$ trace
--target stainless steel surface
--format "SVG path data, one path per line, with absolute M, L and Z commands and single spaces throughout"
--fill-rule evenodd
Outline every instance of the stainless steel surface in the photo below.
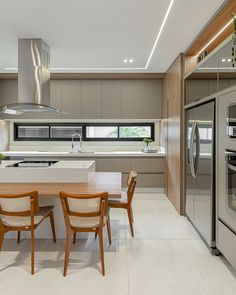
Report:
M 236 153 L 236 139 L 228 135 L 227 128 L 227 124 L 229 117 L 229 107 L 236 103 L 236 89 L 227 91 L 218 98 L 218 112 L 219 116 L 218 129 L 218 143 L 217 141 L 218 148 L 217 161 L 218 163 L 217 178 L 218 214 L 217 246 L 222 253 L 236 269 L 236 258 L 235 254 L 236 236 L 236 211 L 233 209 L 236 207 L 234 196 L 236 186 L 235 181 L 235 172 L 232 166 L 236 166 L 233 158 Z
M 210 102 L 191 109 L 186 112 L 187 131 L 186 148 L 186 200 L 185 204 L 186 204 L 185 210 L 188 217 L 209 247 L 215 247 L 215 191 L 214 187 L 215 183 L 214 178 L 214 102 Z
M 50 73 L 49 69 L 50 65 L 50 50 L 48 45 L 41 39 L 19 39 L 18 42 L 18 101 L 16 97 L 16 103 L 11 104 L 2 106 L 0 110 L 4 113 L 15 114 L 17 115 L 26 112 L 60 112 L 55 109 L 50 107 Z
M 228 200 L 228 204 L 229 208 L 236 212 L 236 151 L 227 151 L 227 149 L 225 153 L 226 169 L 226 196 Z
M 236 104 L 234 103 L 229 105 L 228 104 L 227 111 L 227 126 L 228 136 L 232 138 L 236 138 Z

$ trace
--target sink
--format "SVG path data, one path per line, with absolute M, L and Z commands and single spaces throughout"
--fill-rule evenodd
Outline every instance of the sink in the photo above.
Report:
M 69 154 L 73 154 L 77 155 L 82 154 L 94 154 L 94 152 L 92 151 L 80 151 L 74 152 L 76 151 L 70 151 Z

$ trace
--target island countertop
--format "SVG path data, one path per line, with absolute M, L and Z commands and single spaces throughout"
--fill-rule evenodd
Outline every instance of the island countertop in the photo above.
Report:
M 59 161 L 52 165 L 47 167 L 8 167 L 22 161 L 6 161 L 1 162 L 0 169 L 0 183 L 62 183 L 60 182 L 67 183 L 89 182 L 89 175 L 91 172 L 95 172 L 95 161 Z
M 8 151 L 2 152 L 3 155 L 10 158 L 14 159 L 14 157 L 31 158 L 65 158 L 73 159 L 74 158 L 90 158 L 115 157 L 143 157 L 147 158 L 152 157 L 165 157 L 165 152 L 163 149 L 159 150 L 155 153 L 146 153 L 139 151 L 100 151 L 92 152 L 88 151 L 83 153 L 73 153 L 69 151 Z

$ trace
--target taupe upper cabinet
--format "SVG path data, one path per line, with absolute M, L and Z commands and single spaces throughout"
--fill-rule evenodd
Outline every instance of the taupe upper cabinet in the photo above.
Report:
M 82 118 L 82 84 L 81 80 L 70 80 L 66 81 L 62 81 L 61 86 L 62 84 L 62 93 L 61 110 L 65 113 L 62 113 L 62 118 L 67 119 L 75 119 Z
M 122 118 L 122 84 L 121 80 L 102 80 L 101 84 L 102 98 L 102 118 L 107 119 L 112 119 L 110 118 L 118 119 Z
M 131 118 L 133 119 L 137 119 L 142 118 L 142 114 L 141 93 L 141 80 L 122 80 L 122 118 L 127 119 Z
M 141 86 L 141 115 L 143 119 L 153 119 L 162 118 L 162 80 L 143 80 Z
M 50 105 L 55 108 L 62 111 L 62 113 L 35 113 L 21 114 L 18 118 L 29 118 L 33 119 L 37 118 L 50 119 L 125 119 L 158 119 L 162 118 L 162 79 L 158 80 L 51 80 L 50 85 Z M 0 94 L 1 104 L 10 103 L 17 99 L 17 80 L 2 80 L 0 83 Z M 4 115 L 5 118 L 16 118 L 15 116 Z
M 101 81 L 99 80 L 82 80 L 82 117 L 85 119 L 101 119 L 102 117 L 102 109 L 101 88 Z
M 50 82 L 50 106 L 51 106 L 56 109 L 61 110 L 62 91 L 62 85 L 60 81 L 52 80 Z M 41 114 L 41 115 L 43 119 L 60 119 L 61 117 L 61 113 L 47 112 L 49 113 L 45 112 Z M 30 115 L 32 116 L 32 114 Z M 34 117 L 30 117 L 32 118 Z

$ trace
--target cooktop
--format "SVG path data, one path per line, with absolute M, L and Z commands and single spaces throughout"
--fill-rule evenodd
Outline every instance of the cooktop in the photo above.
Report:
M 33 161 L 28 160 L 20 162 L 10 165 L 6 166 L 7 167 L 25 167 L 23 168 L 28 167 L 48 167 L 58 162 L 59 161 Z

